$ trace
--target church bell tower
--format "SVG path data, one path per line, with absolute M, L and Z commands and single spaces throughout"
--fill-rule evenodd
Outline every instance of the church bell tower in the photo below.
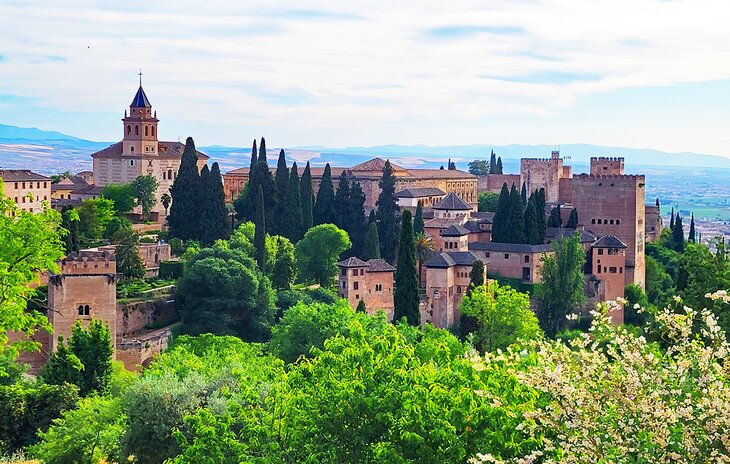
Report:
M 158 120 L 156 116 L 156 112 L 152 114 L 152 107 L 143 89 L 141 78 L 142 74 L 140 71 L 139 76 L 140 76 L 139 87 L 129 108 L 129 115 L 125 110 L 125 115 L 123 119 L 123 156 L 157 156 L 159 148 L 157 132 Z

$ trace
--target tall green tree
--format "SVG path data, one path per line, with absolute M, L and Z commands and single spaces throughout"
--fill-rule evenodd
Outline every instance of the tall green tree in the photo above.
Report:
M 172 200 L 172 198 L 168 192 L 166 192 L 161 195 L 161 203 L 165 209 L 165 217 L 167 217 L 169 208 Z
M 525 226 L 524 215 L 522 205 L 522 200 L 520 194 L 514 184 L 511 188 L 506 219 L 505 232 L 505 243 L 525 243 Z
M 376 211 L 375 209 L 371 209 L 368 218 L 368 225 L 377 222 Z
M 506 183 L 504 183 L 501 189 L 495 214 L 493 219 L 492 232 L 492 241 L 501 243 L 506 242 L 508 233 L 507 225 L 508 221 L 510 206 L 510 191 Z
M 287 167 L 285 153 L 281 148 L 279 155 L 275 177 L 275 196 L 272 233 L 276 235 L 285 235 L 285 223 L 290 220 L 287 216 L 287 197 L 289 189 L 289 171 Z
M 328 223 L 337 225 L 336 213 L 335 194 L 331 176 L 331 166 L 327 163 L 322 177 L 317 195 L 316 202 L 313 209 L 313 216 L 314 224 L 318 225 Z
M 349 200 L 347 214 L 348 219 L 346 230 L 352 242 L 352 246 L 348 253 L 351 256 L 360 256 L 362 252 L 368 227 L 367 227 L 364 206 L 366 198 L 360 183 L 356 181 L 353 181 L 350 188 Z
M 395 178 L 392 167 L 389 161 L 386 161 L 384 166 L 383 173 L 379 186 L 381 190 L 377 202 L 377 222 L 379 230 L 379 237 L 381 249 L 381 256 L 388 262 L 393 263 L 396 257 L 396 250 L 398 243 L 398 222 L 397 215 L 398 209 L 395 196 Z
M 501 156 L 497 158 L 497 164 L 496 173 L 499 174 L 503 174 L 503 168 Z
M 63 238 L 66 253 L 77 252 L 80 248 L 80 243 L 81 239 L 80 235 L 79 226 L 80 220 L 78 212 L 74 209 L 73 205 L 63 207 L 61 215 L 62 217 L 61 227 L 67 231 Z
M 680 214 L 678 212 L 675 217 L 674 226 L 672 232 L 672 243 L 674 250 L 681 253 L 684 251 L 686 242 L 685 242 L 683 226 L 683 220 Z
M 436 246 L 431 237 L 422 232 L 414 235 L 415 250 L 418 266 L 418 277 L 420 281 L 423 276 L 423 264 L 431 258 L 436 253 Z
M 286 238 L 282 236 L 267 237 L 267 241 L 273 242 L 270 253 L 270 259 L 274 262 L 271 266 L 271 272 L 267 271 L 270 277 L 271 282 L 274 288 L 278 290 L 290 290 L 296 278 L 296 270 L 295 249 L 292 243 Z
M 532 244 L 538 244 L 543 243 L 544 239 L 540 234 L 538 219 L 537 215 L 535 193 L 529 197 L 527 207 L 524 213 L 525 235 L 525 243 Z
M 578 225 L 578 218 L 577 211 L 574 207 L 571 211 L 566 227 L 569 228 L 573 229 L 577 229 Z
M 253 140 L 249 169 L 248 180 L 245 185 L 243 190 L 238 198 L 234 200 L 233 206 L 236 211 L 238 220 L 242 222 L 255 221 L 255 205 L 257 200 L 256 195 L 258 191 L 259 180 L 256 174 L 258 159 L 258 151 L 256 139 Z
M 264 197 L 263 188 L 259 185 L 259 198 L 256 210 L 255 235 L 254 236 L 254 245 L 256 253 L 256 261 L 260 269 L 263 271 L 266 260 L 266 248 L 265 244 L 266 232 L 266 216 L 264 202 Z
M 136 200 L 136 195 L 134 183 L 126 183 L 124 184 L 109 184 L 102 188 L 102 196 L 113 201 L 114 203 L 114 208 L 117 214 L 123 215 L 129 212 L 134 208 Z
M 379 237 L 377 223 L 372 221 L 369 225 L 362 251 L 361 256 L 363 260 L 377 259 L 381 258 L 380 251 Z
M 138 279 L 144 277 L 145 269 L 143 262 L 139 254 L 139 236 L 130 229 L 121 229 L 113 236 L 112 241 L 116 246 L 115 252 L 117 271 L 128 279 Z
M 225 200 L 225 194 L 223 186 L 223 181 L 219 165 L 215 162 L 206 177 L 201 176 L 201 184 L 205 181 L 205 188 L 202 192 L 202 196 L 201 201 L 204 206 L 201 210 L 200 219 L 200 232 L 199 239 L 203 245 L 208 246 L 212 245 L 216 240 L 229 238 L 231 232 Z
M 522 185 L 520 196 L 521 194 L 522 205 L 523 209 L 527 207 L 527 203 L 528 201 L 526 185 L 524 182 Z
M 349 224 L 351 217 L 349 213 L 350 201 L 350 184 L 345 171 L 343 170 L 339 178 L 337 190 L 335 194 L 334 201 L 335 220 L 334 224 L 344 230 L 348 231 L 348 236 L 352 229 Z
M 696 242 L 696 236 L 695 225 L 694 216 L 692 212 L 689 230 L 688 241 L 694 243 Z
M 150 212 L 157 202 L 156 193 L 159 184 L 154 176 L 148 175 L 144 175 L 142 176 L 138 176 L 132 183 L 134 189 L 136 200 L 136 205 L 141 207 L 143 216 L 148 221 Z
M 541 188 L 535 192 L 535 204 L 538 221 L 539 231 L 539 235 L 544 238 L 546 233 L 547 221 L 545 212 L 546 208 L 546 194 L 544 188 Z
M 286 198 L 286 204 L 284 210 L 284 215 L 281 219 L 282 228 L 283 235 L 295 243 L 300 239 L 303 234 L 302 213 L 302 202 L 300 188 L 300 182 L 298 174 L 297 162 L 293 162 L 288 181 L 288 192 Z
M 486 175 L 489 173 L 489 164 L 487 160 L 474 160 L 468 164 L 468 172 L 474 175 L 479 175 L 477 176 Z
M 551 211 L 550 215 L 547 222 L 547 227 L 562 227 L 562 220 L 561 213 L 560 204 L 557 204 Z
M 410 210 L 404 210 L 402 216 L 400 242 L 398 249 L 398 260 L 395 275 L 394 308 L 394 321 L 398 321 L 405 317 L 409 325 L 420 326 L 419 296 L 418 289 L 419 285 L 417 273 L 414 238 Z
M 578 312 L 582 307 L 585 301 L 583 266 L 586 260 L 585 252 L 580 244 L 580 236 L 578 232 L 572 236 L 552 241 L 554 256 L 549 255 L 542 258 L 543 265 L 542 270 L 543 281 L 537 292 L 538 300 L 538 315 L 541 327 L 548 336 L 553 337 L 559 332 L 566 328 L 568 321 L 566 316 Z
M 425 233 L 425 230 L 423 216 L 423 204 L 422 200 L 419 200 L 417 206 L 415 213 L 414 220 L 413 224 L 414 234 L 419 235 L 417 234 Z
M 179 238 L 184 241 L 197 239 L 197 225 L 200 212 L 198 195 L 200 178 L 197 166 L 197 154 L 193 139 L 188 136 L 177 177 L 171 188 L 172 203 L 168 219 L 170 236 Z
M 493 150 L 491 152 L 489 166 L 489 174 L 497 174 L 497 165 L 496 156 Z
M 337 272 L 336 264 L 341 253 L 351 247 L 351 242 L 345 231 L 332 224 L 320 224 L 307 231 L 302 239 L 297 243 L 295 254 L 300 271 L 300 275 L 306 280 L 315 281 L 323 287 L 330 287 Z
M 467 295 L 470 295 L 473 290 L 482 286 L 485 285 L 485 268 L 484 264 L 481 260 L 477 260 L 472 264 L 472 268 L 469 275 L 470 279 L 470 284 L 467 290 Z M 476 332 L 479 328 L 479 324 L 477 319 L 474 315 L 466 314 L 462 312 L 459 321 L 459 335 L 462 340 L 466 340 L 469 334 Z
M 670 219 L 670 223 L 669 227 L 671 231 L 672 230 L 674 229 L 675 221 L 675 216 L 674 207 L 672 207 Z
M 267 156 L 267 152 L 265 138 L 261 136 L 261 141 L 259 147 L 259 153 L 258 162 L 263 162 L 267 164 L 268 164 Z
M 313 210 L 314 198 L 310 166 L 309 162 L 307 162 L 301 178 L 300 190 L 301 194 L 302 222 L 302 226 L 301 235 L 305 234 L 313 225 Z

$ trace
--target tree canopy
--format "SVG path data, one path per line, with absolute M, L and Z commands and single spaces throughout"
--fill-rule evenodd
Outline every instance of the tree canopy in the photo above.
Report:
M 332 224 L 321 224 L 308 230 L 302 239 L 297 243 L 295 254 L 302 279 L 314 281 L 325 287 L 331 286 L 333 277 L 337 274 L 337 261 L 341 253 L 350 248 L 351 242 L 346 232 Z

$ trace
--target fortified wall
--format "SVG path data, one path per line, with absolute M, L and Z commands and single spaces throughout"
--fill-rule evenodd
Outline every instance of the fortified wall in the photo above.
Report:
M 521 161 L 521 177 L 522 181 L 526 186 L 528 192 L 533 192 L 542 188 L 546 189 L 546 203 L 558 203 L 560 200 L 560 183 L 562 179 L 571 177 L 571 166 L 563 166 L 563 161 L 560 157 L 558 151 L 553 151 L 550 158 L 523 158 Z

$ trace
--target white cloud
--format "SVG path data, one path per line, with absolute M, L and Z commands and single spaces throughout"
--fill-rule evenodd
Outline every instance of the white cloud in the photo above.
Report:
M 222 0 L 158 2 L 37 1 L 5 1 L 0 7 L 0 56 L 0 93 L 34 98 L 56 111 L 121 112 L 133 94 L 136 69 L 142 66 L 148 94 L 164 123 L 198 128 L 206 143 L 237 143 L 260 133 L 230 134 L 233 127 L 270 131 L 280 137 L 281 144 L 444 143 L 443 136 L 413 129 L 414 121 L 422 120 L 444 128 L 444 133 L 461 131 L 453 126 L 467 120 L 472 127 L 499 117 L 551 118 L 561 116 L 583 97 L 619 89 L 730 78 L 730 28 L 725 27 L 730 7 L 725 0 L 622 0 L 600 1 L 570 0 L 519 1 L 513 0 L 390 1 L 380 0 L 350 2 L 300 1 L 293 10 L 291 1 L 231 2 Z M 475 134 L 467 142 L 497 142 Z M 119 132 L 114 121 L 109 121 L 111 133 Z M 514 143 L 542 141 L 513 139 Z

